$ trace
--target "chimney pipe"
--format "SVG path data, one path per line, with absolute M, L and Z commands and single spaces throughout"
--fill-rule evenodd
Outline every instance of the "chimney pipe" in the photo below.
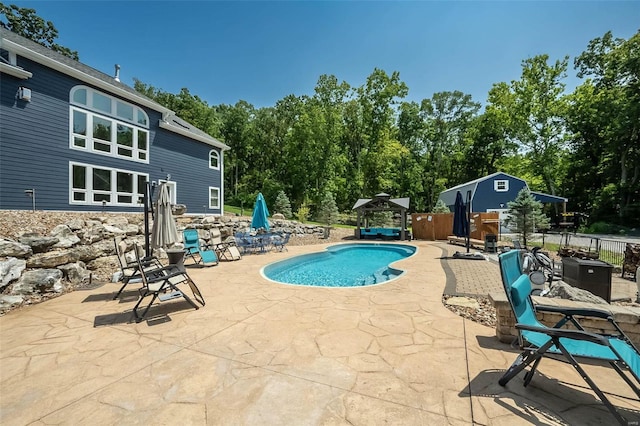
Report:
M 121 65 L 115 64 L 115 78 L 114 76 L 115 81 L 120 82 L 120 66 Z

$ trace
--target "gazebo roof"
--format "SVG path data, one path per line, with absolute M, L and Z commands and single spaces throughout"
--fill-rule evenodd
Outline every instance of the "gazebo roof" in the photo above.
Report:
M 364 208 L 379 208 L 381 203 L 385 203 L 389 204 L 389 210 L 396 208 L 401 209 L 408 209 L 410 202 L 410 198 L 396 198 L 392 199 L 388 194 L 381 193 L 372 198 L 367 199 L 363 198 L 357 200 L 352 209 L 354 210 Z

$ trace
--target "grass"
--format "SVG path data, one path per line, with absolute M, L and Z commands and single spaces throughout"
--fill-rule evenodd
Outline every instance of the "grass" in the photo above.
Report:
M 228 205 L 224 205 L 224 210 L 225 214 L 230 214 L 241 215 L 241 208 L 239 207 Z M 244 211 L 244 215 L 251 216 L 252 213 L 252 209 L 246 209 L 245 207 Z

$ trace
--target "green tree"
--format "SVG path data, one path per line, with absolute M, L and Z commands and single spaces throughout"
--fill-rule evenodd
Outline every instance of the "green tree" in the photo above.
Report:
M 432 211 L 434 213 L 450 213 L 450 211 L 449 207 L 445 204 L 443 200 L 439 199 L 438 199 Z
M 501 117 L 506 126 L 506 132 L 511 142 L 517 143 L 519 147 L 529 158 L 535 174 L 541 177 L 545 190 L 551 194 L 556 194 L 559 181 L 564 177 L 560 174 L 562 154 L 566 147 L 566 128 L 564 118 L 566 111 L 566 98 L 562 96 L 565 86 L 562 81 L 566 76 L 568 56 L 549 65 L 549 55 L 539 55 L 522 61 L 522 77 L 508 84 L 502 83 L 497 84 L 489 91 L 489 104 L 486 109 Z
M 599 181 L 595 198 L 592 190 L 585 199 L 585 205 L 593 199 L 592 207 L 597 216 L 604 216 L 626 225 L 640 225 L 640 30 L 627 40 L 616 38 L 609 31 L 603 36 L 590 41 L 586 51 L 576 58 L 575 65 L 579 77 L 591 77 L 575 91 L 571 99 L 573 108 L 569 124 L 576 135 L 574 142 L 576 158 L 582 163 L 590 159 L 596 159 L 595 171 Z M 588 176 L 585 184 L 589 185 L 591 180 L 588 170 L 584 170 Z
M 519 234 L 523 241 L 525 248 L 527 245 L 527 237 L 532 233 L 539 229 L 547 229 L 550 223 L 549 219 L 542 211 L 542 203 L 536 200 L 527 188 L 523 188 L 518 194 L 515 200 L 507 203 L 508 210 L 506 211 L 507 217 L 505 221 L 505 225 Z
M 319 210 L 318 215 L 319 220 L 329 226 L 333 223 L 337 222 L 339 215 L 339 211 L 335 201 L 334 196 L 330 192 L 326 192 L 321 202 Z
M 292 213 L 290 201 L 285 192 L 281 190 L 278 194 L 275 201 L 274 206 L 274 212 L 283 214 L 288 220 L 292 217 Z
M 459 91 L 434 93 L 431 99 L 424 99 L 421 103 L 418 114 L 422 121 L 422 126 L 418 127 L 420 133 L 416 141 L 416 146 L 422 154 L 422 161 L 424 170 L 426 205 L 427 210 L 431 210 L 437 201 L 438 194 L 449 186 L 462 182 L 460 175 L 460 166 L 463 161 L 463 139 L 466 132 L 480 108 L 480 104 L 473 101 L 471 95 L 465 94 Z
M 78 52 L 58 44 L 54 41 L 58 38 L 58 31 L 51 21 L 46 21 L 37 15 L 35 9 L 27 8 L 21 8 L 15 5 L 7 6 L 0 2 L 0 18 L 4 17 L 4 19 L 0 19 L 0 26 L 55 51 L 75 60 L 79 60 Z

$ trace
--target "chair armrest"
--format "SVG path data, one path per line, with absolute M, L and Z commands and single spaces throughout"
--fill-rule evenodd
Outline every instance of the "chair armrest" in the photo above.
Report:
M 147 282 L 152 283 L 169 280 L 170 279 L 181 275 L 187 277 L 186 272 L 181 271 L 174 267 L 166 267 L 158 269 L 149 272 L 149 274 L 153 274 L 154 276 L 147 277 Z M 163 273 L 160 275 L 156 275 L 158 273 Z
M 592 317 L 606 319 L 612 317 L 612 313 L 608 311 L 604 310 L 595 309 L 577 308 L 573 308 L 553 306 L 545 305 L 535 305 L 535 310 L 539 312 L 562 313 L 560 314 L 575 316 L 575 315 L 588 317 Z
M 553 328 L 532 326 L 526 324 L 516 323 L 515 327 L 520 330 L 523 330 L 542 333 L 551 337 L 564 338 L 585 341 L 605 346 L 611 346 L 607 338 L 597 334 L 579 330 L 559 329 Z

